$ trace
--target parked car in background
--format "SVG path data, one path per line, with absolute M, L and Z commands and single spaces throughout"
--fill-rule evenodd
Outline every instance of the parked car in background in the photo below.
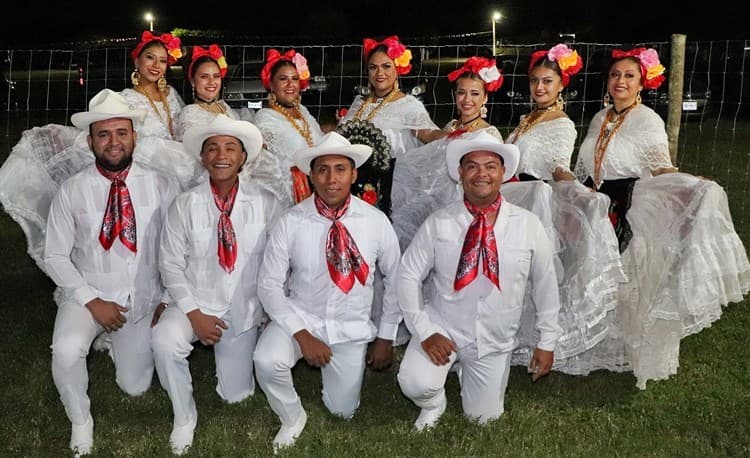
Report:
M 233 108 L 243 108 L 258 109 L 262 108 L 263 100 L 267 98 L 268 92 L 264 87 L 260 78 L 261 71 L 265 63 L 264 61 L 256 60 L 249 60 L 237 64 L 231 71 L 228 77 L 224 83 L 223 94 L 223 99 Z M 323 92 L 327 90 L 328 84 L 325 76 L 319 75 L 315 75 L 310 77 L 310 83 L 307 89 L 301 93 L 304 100 L 306 94 Z

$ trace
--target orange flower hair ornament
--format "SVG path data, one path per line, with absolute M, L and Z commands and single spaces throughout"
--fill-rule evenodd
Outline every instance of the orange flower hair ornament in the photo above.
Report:
M 204 56 L 207 56 L 217 63 L 220 73 L 221 78 L 224 78 L 227 72 L 227 62 L 220 47 L 215 44 L 211 44 L 207 49 L 199 46 L 194 46 L 191 57 L 191 61 L 188 70 L 188 75 L 192 75 L 193 66 L 196 60 Z
M 657 51 L 652 48 L 639 47 L 626 51 L 616 49 L 611 52 L 614 59 L 620 59 L 626 57 L 633 57 L 637 59 L 641 68 L 642 78 L 642 82 L 644 89 L 656 89 L 662 84 L 665 79 L 664 75 L 665 67 L 660 63 Z
M 412 67 L 410 63 L 412 56 L 411 51 L 404 46 L 399 40 L 397 35 L 392 35 L 379 42 L 373 39 L 367 38 L 363 39 L 364 59 L 368 60 L 372 51 L 380 45 L 384 45 L 387 49 L 387 56 L 394 61 L 396 69 L 398 75 L 406 75 L 411 71 Z
M 282 54 L 277 49 L 269 49 L 266 54 L 266 62 L 261 72 L 261 80 L 266 90 L 270 91 L 271 75 L 271 71 L 275 64 L 280 61 L 288 61 L 294 64 L 300 79 L 300 90 L 305 90 L 309 86 L 310 72 L 308 67 L 306 58 L 301 54 L 291 49 Z
M 484 83 L 486 92 L 494 92 L 502 86 L 504 79 L 503 75 L 496 65 L 496 60 L 477 56 L 473 56 L 466 60 L 463 66 L 449 73 L 447 77 L 450 82 L 453 82 L 463 75 L 468 73 L 478 75 Z
M 149 31 L 144 31 L 141 37 L 141 40 L 133 50 L 131 56 L 134 60 L 138 58 L 144 47 L 149 43 L 154 41 L 158 41 L 162 43 L 166 49 L 168 54 L 168 64 L 171 65 L 175 63 L 178 59 L 182 57 L 181 42 L 179 37 L 175 37 L 170 33 L 164 33 L 158 36 L 153 34 Z
M 558 44 L 547 50 L 542 50 L 532 53 L 530 59 L 529 72 L 533 69 L 536 63 L 540 59 L 547 58 L 548 60 L 557 64 L 560 69 L 561 73 L 563 87 L 567 87 L 570 81 L 570 77 L 576 74 L 582 69 L 583 63 L 581 58 L 575 50 L 571 50 L 566 44 Z

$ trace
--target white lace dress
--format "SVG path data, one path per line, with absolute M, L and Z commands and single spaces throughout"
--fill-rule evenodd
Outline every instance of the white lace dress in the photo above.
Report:
M 45 271 L 43 264 L 43 252 L 46 224 L 50 204 L 62 182 L 93 162 L 94 158 L 87 142 L 88 131 L 83 131 L 75 127 L 56 124 L 47 124 L 24 131 L 18 143 L 13 147 L 9 156 L 0 168 L 0 202 L 5 210 L 21 227 L 27 239 L 27 251 L 41 270 Z M 200 163 L 192 156 L 185 152 L 181 143 L 163 137 L 169 132 L 145 97 L 129 88 L 122 92 L 131 107 L 144 109 L 152 115 L 147 115 L 144 123 L 137 130 L 136 147 L 133 154 L 133 160 L 177 178 L 181 185 L 186 189 L 201 169 Z M 174 94 L 170 99 L 170 107 L 182 108 L 180 96 L 172 89 L 169 94 Z
M 556 248 L 556 267 L 561 308 L 559 319 L 563 332 L 555 351 L 554 370 L 576 375 L 587 374 L 598 366 L 586 352 L 604 339 L 614 318 L 619 284 L 625 281 L 616 236 L 608 215 L 610 199 L 604 194 L 595 193 L 578 181 L 554 181 L 551 174 L 558 166 L 568 172 L 577 133 L 574 124 L 567 116 L 537 124 L 520 136 L 510 135 L 506 142 L 517 144 L 521 154 L 517 174 L 524 173 L 544 181 L 525 181 L 504 183 L 501 189 L 508 200 L 533 212 L 554 230 L 550 233 Z M 519 344 L 513 355 L 512 363 L 516 365 L 528 365 L 537 341 L 537 333 L 534 329 L 533 304 L 524 311 L 518 336 Z M 549 211 L 541 201 L 550 198 Z M 546 222 L 551 217 L 551 226 Z
M 609 143 L 602 164 L 601 179 L 639 178 L 635 183 L 627 219 L 632 230 L 632 238 L 622 254 L 622 263 L 629 282 L 621 284 L 614 325 L 607 338 L 591 350 L 597 359 L 597 368 L 618 371 L 632 370 L 641 389 L 645 389 L 647 380 L 666 379 L 678 371 L 680 340 L 709 326 L 721 316 L 723 306 L 731 302 L 741 301 L 750 288 L 750 264 L 743 244 L 735 231 L 724 190 L 715 182 L 682 173 L 669 173 L 652 177 L 651 170 L 671 166 L 667 136 L 662 119 L 650 108 L 638 105 L 628 113 Z M 593 175 L 595 146 L 607 108 L 595 115 L 580 149 L 575 173 L 582 179 Z
M 253 121 L 263 135 L 264 146 L 255 164 L 247 164 L 242 171 L 241 178 L 250 180 L 271 191 L 279 200 L 284 208 L 290 208 L 295 204 L 291 169 L 294 165 L 293 157 L 296 151 L 308 147 L 307 141 L 291 123 L 279 112 L 270 108 L 262 108 L 256 112 Z M 322 137 L 323 133 L 318 122 L 309 112 L 306 107 L 300 106 L 300 112 L 310 128 L 310 133 L 313 143 L 317 143 Z
M 380 108 L 370 120 L 373 124 L 383 132 L 391 148 L 391 156 L 396 159 L 391 190 L 391 208 L 394 209 L 406 202 L 411 184 L 416 177 L 413 170 L 400 166 L 399 160 L 424 144 L 416 138 L 414 131 L 424 129 L 438 129 L 437 125 L 432 121 L 424 105 L 416 98 L 410 95 L 406 95 L 400 99 L 387 103 Z M 357 96 L 353 102 L 346 115 L 338 124 L 342 124 L 354 118 L 364 101 L 361 96 Z M 369 115 L 379 104 L 369 102 L 360 115 L 360 119 L 367 119 Z
M 176 139 L 181 142 L 187 129 L 195 125 L 202 125 L 209 124 L 218 114 L 205 110 L 200 105 L 193 103 L 185 106 L 180 112 L 176 121 L 176 129 L 175 133 Z M 253 122 L 255 112 L 247 108 L 243 108 L 239 111 L 232 109 L 223 99 L 216 102 L 223 107 L 227 116 L 237 120 L 241 119 Z

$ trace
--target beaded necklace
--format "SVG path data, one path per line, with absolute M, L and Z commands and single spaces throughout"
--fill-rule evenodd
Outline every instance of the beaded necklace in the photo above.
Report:
M 556 111 L 560 109 L 555 103 L 546 107 L 536 109 L 522 118 L 519 124 L 510 135 L 508 139 L 508 143 L 513 143 L 524 134 L 530 130 L 543 119 L 545 114 L 552 111 Z
M 365 107 L 372 103 L 377 103 L 377 104 L 364 119 L 366 121 L 370 121 L 379 110 L 388 103 L 395 99 L 401 92 L 393 88 L 385 97 L 377 99 L 374 95 L 369 96 L 367 100 L 363 101 L 363 102 L 355 114 L 353 119 L 361 120 Z
M 172 119 L 169 105 L 167 99 L 161 91 L 159 93 L 160 99 L 165 109 L 167 118 L 166 122 L 171 138 L 174 138 L 174 133 L 172 125 Z M 164 118 L 163 118 L 161 113 L 157 107 L 155 102 L 145 89 L 141 86 L 136 86 L 135 90 L 145 96 L 149 102 L 152 108 L 162 122 L 164 122 Z
M 311 147 L 313 146 L 313 141 L 312 139 L 309 125 L 307 121 L 296 106 L 293 108 L 294 112 L 290 112 L 287 108 L 281 105 L 275 100 L 270 107 L 285 117 L 285 118 L 306 141 L 307 145 Z M 301 126 L 296 122 L 300 120 Z
M 459 119 L 455 119 L 451 121 L 446 130 L 449 132 L 449 138 L 454 138 L 459 136 L 464 133 L 473 131 L 478 125 L 481 121 L 481 116 L 479 115 L 476 117 L 471 119 L 466 122 L 462 122 L 459 117 Z
M 226 114 L 227 110 L 218 100 L 211 101 L 213 102 L 208 102 L 198 99 L 197 104 L 199 107 L 206 111 L 217 114 Z
M 594 182 L 597 188 L 601 185 L 601 168 L 606 151 L 609 143 L 624 122 L 625 116 L 639 103 L 636 101 L 618 113 L 614 106 L 607 111 L 605 119 L 603 120 L 595 146 L 594 163 Z

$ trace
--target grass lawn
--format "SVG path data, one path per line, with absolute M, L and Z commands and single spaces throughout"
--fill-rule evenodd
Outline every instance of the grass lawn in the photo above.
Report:
M 418 435 L 412 427 L 419 409 L 400 393 L 395 377 L 396 370 L 366 373 L 360 408 L 353 419 L 345 422 L 329 414 L 321 401 L 320 373 L 300 362 L 294 371 L 295 382 L 310 419 L 296 447 L 285 452 L 282 456 L 309 457 L 586 456 L 663 457 L 750 456 L 750 310 L 746 301 L 728 306 L 720 320 L 709 328 L 682 341 L 679 373 L 666 381 L 649 382 L 646 391 L 637 390 L 632 373 L 597 372 L 583 378 L 554 373 L 533 384 L 522 368 L 513 367 L 506 397 L 506 412 L 500 420 L 480 428 L 462 417 L 456 374 L 451 374 L 447 383 L 449 408 L 435 429 Z M 0 345 L 0 457 L 67 457 L 70 427 L 50 374 L 51 357 L 49 348 L 56 309 L 52 296 L 54 286 L 26 253 L 26 240 L 19 226 L 5 213 L 0 211 L 0 244 L 3 260 L 0 270 L 0 335 L 4 336 Z M 95 456 L 171 456 L 168 444 L 172 415 L 168 398 L 155 376 L 150 391 L 135 399 L 122 394 L 114 383 L 114 366 L 105 353 L 92 352 L 89 358 L 90 394 L 95 425 Z M 280 423 L 258 388 L 254 397 L 235 405 L 224 404 L 215 392 L 213 353 L 199 345 L 190 360 L 199 418 L 194 444 L 187 456 L 218 457 L 271 456 L 271 441 Z M 748 222 L 750 211 L 746 210 L 749 168 L 747 127 L 720 125 L 694 129 L 687 124 L 681 138 L 680 169 L 717 179 L 727 189 L 737 229 L 747 245 L 750 238 Z M 5 159 L 5 148 L 0 148 L 0 161 Z

